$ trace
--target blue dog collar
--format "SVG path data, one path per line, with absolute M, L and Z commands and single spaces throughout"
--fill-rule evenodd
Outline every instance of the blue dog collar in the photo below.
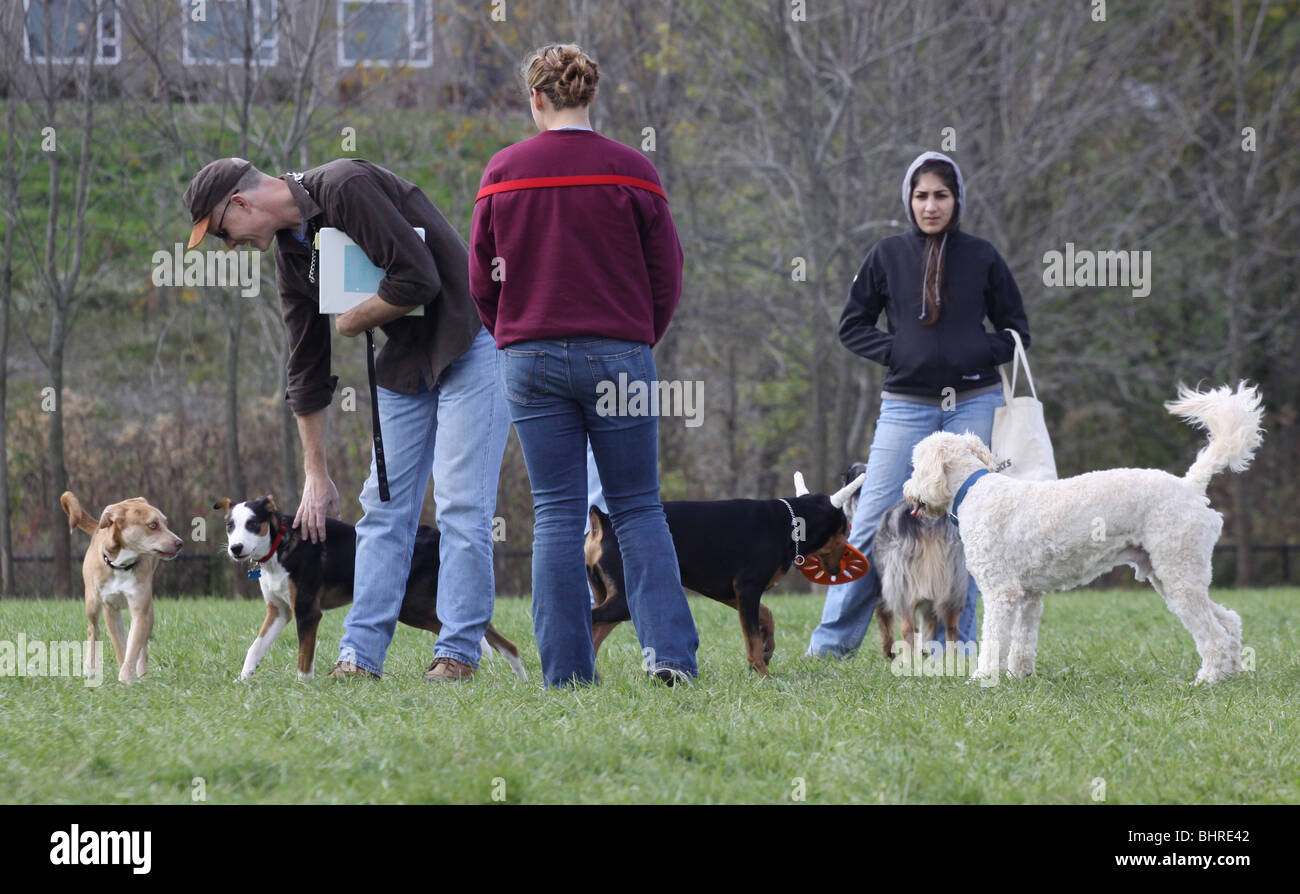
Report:
M 957 513 L 958 509 L 970 488 L 983 476 L 990 474 L 985 468 L 977 471 L 967 478 L 958 491 L 954 500 L 949 514 L 954 525 L 958 526 Z

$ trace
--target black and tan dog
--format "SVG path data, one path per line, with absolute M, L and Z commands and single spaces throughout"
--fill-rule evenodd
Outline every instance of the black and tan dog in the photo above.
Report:
M 849 496 L 860 487 L 865 475 L 832 495 L 809 493 L 796 473 L 796 496 L 784 500 L 669 501 L 663 504 L 676 552 L 683 586 L 738 610 L 748 662 L 755 671 L 764 675 L 775 649 L 775 623 L 771 611 L 761 604 L 761 596 L 784 576 L 798 555 L 816 556 L 824 569 L 839 569 L 849 523 L 842 508 Z M 604 639 L 619 623 L 631 619 L 625 592 L 622 556 L 610 517 L 595 507 L 590 508 L 591 530 L 585 542 L 586 567 L 596 603 L 592 610 L 593 639 L 597 652 Z
M 232 559 L 252 562 L 267 609 L 265 621 L 248 651 L 239 679 L 248 680 L 289 620 L 296 614 L 299 644 L 298 680 L 310 680 L 313 674 L 316 633 L 323 612 L 352 602 L 356 537 L 353 525 L 327 517 L 324 541 L 313 544 L 292 527 L 293 517 L 278 513 L 272 494 L 257 499 L 235 504 L 225 497 L 212 507 L 224 511 L 228 541 L 227 550 Z M 398 619 L 401 623 L 438 634 L 442 626 L 436 612 L 440 534 L 435 528 L 422 524 L 417 530 L 411 566 Z M 503 656 L 520 679 L 528 679 L 516 646 L 489 624 L 484 639 L 484 655 L 490 647 Z

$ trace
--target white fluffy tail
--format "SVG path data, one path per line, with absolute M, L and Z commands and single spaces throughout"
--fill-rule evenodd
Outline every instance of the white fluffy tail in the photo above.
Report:
M 1235 392 L 1225 385 L 1207 392 L 1195 391 L 1180 383 L 1178 387 L 1178 400 L 1165 402 L 1165 408 L 1171 413 L 1208 432 L 1208 443 L 1200 451 L 1184 478 L 1204 493 L 1213 476 L 1227 468 L 1238 473 L 1246 470 L 1262 441 L 1263 432 L 1260 423 L 1264 410 L 1258 390 L 1242 381 Z

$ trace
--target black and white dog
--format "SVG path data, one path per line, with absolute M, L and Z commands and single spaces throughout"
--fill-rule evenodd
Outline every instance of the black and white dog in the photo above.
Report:
M 894 657 L 894 617 L 899 617 L 902 629 L 902 640 L 913 653 L 932 639 L 939 619 L 944 622 L 947 642 L 956 641 L 960 617 L 965 606 L 969 583 L 969 577 L 957 528 L 946 517 L 923 519 L 914 517 L 907 501 L 899 501 L 887 510 L 880 519 L 873 541 L 871 560 L 880 580 L 882 593 L 876 610 L 884 655 L 891 661 Z M 842 477 L 846 482 L 865 472 L 865 463 L 852 464 Z M 858 497 L 856 493 L 846 511 L 851 519 L 856 512 Z
M 314 545 L 292 528 L 293 517 L 278 512 L 272 495 L 236 504 L 224 497 L 212 507 L 224 511 L 228 553 L 235 562 L 250 562 L 268 610 L 265 619 L 248 651 L 238 680 L 249 679 L 289 620 L 296 616 L 299 644 L 298 679 L 304 681 L 312 679 L 317 628 L 323 612 L 352 602 L 356 540 L 354 527 L 339 520 L 326 518 L 326 539 Z M 442 626 L 437 614 L 437 584 L 439 564 L 439 531 L 423 524 L 417 529 L 411 566 L 398 620 L 404 624 L 438 634 Z M 483 640 L 483 656 L 490 654 L 489 647 L 504 657 L 518 678 L 528 679 L 516 646 L 489 624 Z

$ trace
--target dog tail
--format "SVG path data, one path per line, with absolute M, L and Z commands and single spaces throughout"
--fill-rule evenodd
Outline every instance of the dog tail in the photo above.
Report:
M 80 528 L 87 533 L 93 535 L 98 527 L 98 522 L 86 514 L 76 497 L 71 491 L 65 491 L 60 498 L 60 504 L 69 518 L 70 524 L 70 530 Z
M 1179 383 L 1178 399 L 1165 404 L 1167 411 L 1208 432 L 1208 443 L 1200 451 L 1183 479 L 1197 487 L 1200 492 L 1205 492 L 1212 477 L 1227 468 L 1240 473 L 1248 468 L 1255 452 L 1262 442 L 1263 430 L 1260 423 L 1264 410 L 1258 390 L 1243 380 L 1235 392 L 1227 385 L 1205 392 L 1195 391 Z

